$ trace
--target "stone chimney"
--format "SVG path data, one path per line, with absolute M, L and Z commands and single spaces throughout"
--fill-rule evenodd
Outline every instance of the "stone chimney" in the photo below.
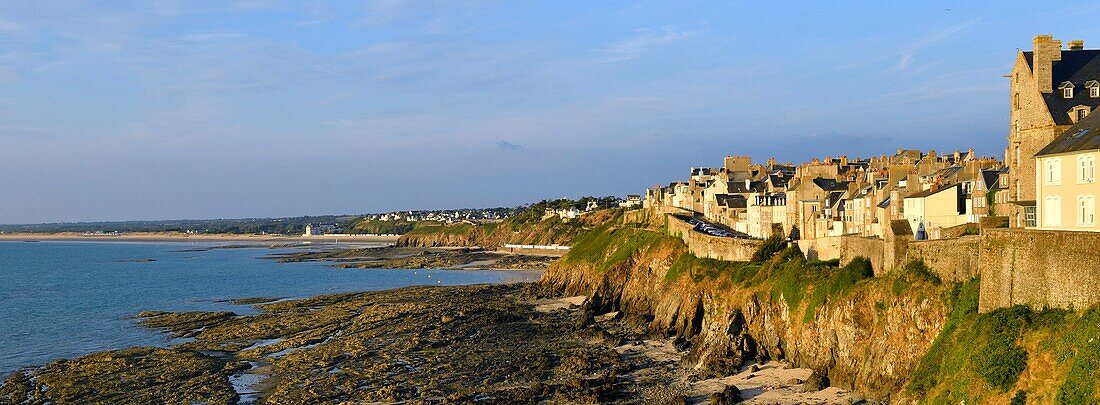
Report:
M 1084 41 L 1082 40 L 1072 40 L 1067 42 L 1067 45 L 1069 49 L 1075 51 L 1084 49 Z
M 1034 74 L 1039 91 L 1044 94 L 1053 92 L 1052 63 L 1061 60 L 1061 41 L 1053 39 L 1052 35 L 1038 35 L 1033 39 L 1034 53 L 1033 58 Z

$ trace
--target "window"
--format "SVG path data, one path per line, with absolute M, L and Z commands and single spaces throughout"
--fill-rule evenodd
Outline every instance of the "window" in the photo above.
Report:
M 1020 94 L 1016 93 L 1013 96 L 1013 107 L 1015 110 L 1019 110 L 1020 108 L 1019 95 Z
M 1051 159 L 1046 159 L 1045 170 L 1046 174 L 1045 178 L 1048 185 L 1056 185 L 1060 184 L 1060 168 L 1061 164 L 1059 158 L 1053 158 Z
M 1078 225 L 1087 226 L 1091 226 L 1095 224 L 1095 197 L 1091 194 L 1086 195 L 1079 195 L 1077 198 L 1077 221 Z
M 1081 108 L 1076 111 L 1076 121 L 1078 122 L 1085 118 L 1088 115 L 1089 111 L 1087 108 Z
M 1045 198 L 1043 206 L 1043 222 L 1045 226 L 1061 226 L 1061 201 L 1059 196 L 1049 196 Z
M 1100 98 L 1100 86 L 1094 86 L 1089 89 L 1091 98 Z
M 1028 206 L 1024 208 L 1024 227 L 1034 227 L 1037 225 L 1036 216 L 1036 206 Z
M 1091 155 L 1086 155 L 1077 157 L 1078 169 L 1078 183 L 1093 183 L 1095 180 L 1095 158 Z
M 1067 81 L 1060 84 L 1058 88 L 1062 90 L 1063 94 L 1063 98 L 1069 99 L 1073 97 L 1074 92 L 1073 91 L 1074 86 L 1071 82 Z

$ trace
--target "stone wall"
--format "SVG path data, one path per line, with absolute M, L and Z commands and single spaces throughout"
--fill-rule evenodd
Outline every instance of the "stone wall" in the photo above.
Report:
M 944 281 L 963 282 L 979 275 L 979 247 L 981 239 L 979 236 L 966 236 L 957 238 L 915 241 L 906 241 L 905 256 L 896 262 L 899 267 L 911 260 L 919 259 L 924 261 L 931 271 Z
M 887 243 L 881 239 L 850 235 L 801 240 L 798 241 L 798 246 L 808 259 L 824 260 L 839 259 L 843 264 L 858 256 L 866 257 L 871 261 L 874 272 L 878 275 L 884 274 L 892 268 L 893 262 L 886 260 Z
M 689 251 L 697 257 L 733 261 L 749 261 L 763 241 L 752 239 L 740 239 L 710 236 L 693 230 L 693 226 L 670 215 L 667 218 L 669 236 L 680 237 L 685 243 Z
M 981 292 L 979 306 L 981 312 L 1014 305 L 1026 305 L 1036 308 L 1052 308 L 1083 309 L 1100 302 L 1100 242 L 1100 233 L 1084 232 L 1028 230 L 1020 229 L 985 229 L 983 233 L 979 256 L 979 266 L 981 270 Z

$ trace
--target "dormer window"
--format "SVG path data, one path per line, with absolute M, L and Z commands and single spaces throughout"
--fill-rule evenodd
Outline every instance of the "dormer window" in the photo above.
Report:
M 1079 105 L 1074 107 L 1069 111 L 1071 120 L 1075 123 L 1079 122 L 1087 116 L 1091 112 L 1091 108 L 1085 105 Z
M 1091 80 L 1084 85 L 1088 88 L 1089 92 L 1089 98 L 1100 98 L 1100 83 L 1096 80 Z
M 1063 93 L 1063 98 L 1069 99 L 1073 97 L 1074 92 L 1073 91 L 1074 85 L 1070 82 L 1067 81 L 1062 83 L 1059 87 Z

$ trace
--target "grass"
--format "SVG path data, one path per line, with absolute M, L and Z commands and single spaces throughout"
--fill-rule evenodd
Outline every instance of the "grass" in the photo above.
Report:
M 870 260 L 864 257 L 855 257 L 849 263 L 835 271 L 828 273 L 814 285 L 813 291 L 804 314 L 803 321 L 808 323 L 814 320 L 817 309 L 829 301 L 841 298 L 845 295 L 860 281 L 874 276 Z
M 587 263 L 593 265 L 602 272 L 621 266 L 629 261 L 638 254 L 660 244 L 683 243 L 676 239 L 655 232 L 631 228 L 615 228 L 608 224 L 604 224 L 583 233 L 574 240 L 573 246 L 561 260 L 568 264 Z
M 1054 398 L 1058 404 L 1100 404 L 1096 389 L 1100 380 L 1100 310 L 1095 307 L 1079 313 L 1058 309 L 1036 311 L 1024 306 L 1003 308 L 984 314 L 977 314 L 978 280 L 974 279 L 963 284 L 958 284 L 945 299 L 952 309 L 943 329 L 912 374 L 906 390 L 914 396 L 936 403 L 971 403 L 988 402 L 995 398 L 1011 398 L 1011 403 L 1024 403 L 1033 389 L 1054 389 L 1048 384 L 1019 380 L 1032 357 L 1053 358 L 1065 373 L 1056 391 L 1037 394 L 1037 398 Z M 1020 344 L 1025 341 L 1037 342 L 1029 346 L 1036 352 L 1030 352 Z
M 942 280 L 932 272 L 922 260 L 912 260 L 905 265 L 899 275 L 897 275 L 892 284 L 892 290 L 895 295 L 900 295 L 909 289 L 913 284 L 923 282 L 938 286 L 942 284 Z

